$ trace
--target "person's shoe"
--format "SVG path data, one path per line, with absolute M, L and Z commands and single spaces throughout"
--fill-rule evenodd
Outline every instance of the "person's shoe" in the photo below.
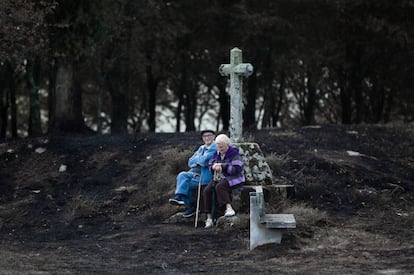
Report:
M 206 219 L 205 223 L 205 227 L 203 228 L 209 228 L 213 227 L 213 223 L 212 219 L 208 219 L 210 218 Z
M 231 208 L 227 209 L 226 208 L 224 216 L 227 217 L 231 217 L 235 215 L 235 211 Z
M 182 216 L 185 218 L 187 218 L 191 217 L 195 214 L 195 210 L 194 207 L 191 206 L 187 208 L 185 212 L 184 212 Z
M 173 197 L 175 198 L 169 199 L 169 203 L 175 205 L 184 205 L 184 202 L 181 196 L 181 195 L 178 194 Z

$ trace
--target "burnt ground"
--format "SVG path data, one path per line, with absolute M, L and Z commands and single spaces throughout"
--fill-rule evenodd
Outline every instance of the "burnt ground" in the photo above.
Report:
M 225 273 L 308 274 L 414 274 L 414 124 L 388 126 L 374 125 L 310 127 L 259 131 L 248 134 L 249 140 L 259 143 L 273 171 L 275 183 L 294 184 L 296 189 L 295 197 L 272 196 L 267 203 L 269 209 L 276 213 L 294 213 L 298 228 L 285 232 L 281 244 L 268 244 L 249 251 L 249 236 L 248 223 L 241 223 L 232 227 L 219 227 L 207 231 L 201 225 L 194 229 L 194 219 L 172 219 L 179 208 L 168 205 L 167 201 L 174 191 L 176 173 L 185 168 L 186 159 L 200 142 L 197 133 L 161 134 L 140 134 L 120 136 L 70 136 L 0 141 L 0 274 L 132 274 L 165 273 L 187 274 L 194 273 L 221 274 Z M 246 218 L 246 214 L 240 212 L 238 216 Z

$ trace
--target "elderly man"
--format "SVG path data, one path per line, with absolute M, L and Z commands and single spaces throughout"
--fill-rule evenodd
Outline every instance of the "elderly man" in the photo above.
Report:
M 174 205 L 186 205 L 187 208 L 183 214 L 183 217 L 187 218 L 193 216 L 195 213 L 195 202 L 193 194 L 201 180 L 201 185 L 207 185 L 211 180 L 211 173 L 208 167 L 208 164 L 213 155 L 217 152 L 217 146 L 214 142 L 215 134 L 214 130 L 203 130 L 201 134 L 204 144 L 200 146 L 188 161 L 189 171 L 180 172 L 177 177 L 175 196 L 171 199 L 169 199 L 169 202 Z

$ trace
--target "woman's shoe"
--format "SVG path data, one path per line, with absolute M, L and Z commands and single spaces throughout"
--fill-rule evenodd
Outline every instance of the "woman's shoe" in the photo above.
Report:
M 224 216 L 227 217 L 231 217 L 235 215 L 235 211 L 231 208 L 229 208 L 225 210 L 225 212 Z
M 209 228 L 213 227 L 213 223 L 212 219 L 208 219 L 210 218 L 206 219 L 205 223 L 205 227 L 203 228 Z

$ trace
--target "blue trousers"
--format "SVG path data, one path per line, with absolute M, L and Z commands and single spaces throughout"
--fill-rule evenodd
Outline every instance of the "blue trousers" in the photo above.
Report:
M 177 178 L 176 189 L 175 194 L 179 194 L 183 196 L 184 198 L 183 200 L 185 204 L 189 206 L 194 204 L 194 194 L 193 196 L 194 190 L 198 189 L 199 180 L 200 182 L 200 177 L 199 175 L 192 172 L 187 171 L 183 171 L 178 174 Z

